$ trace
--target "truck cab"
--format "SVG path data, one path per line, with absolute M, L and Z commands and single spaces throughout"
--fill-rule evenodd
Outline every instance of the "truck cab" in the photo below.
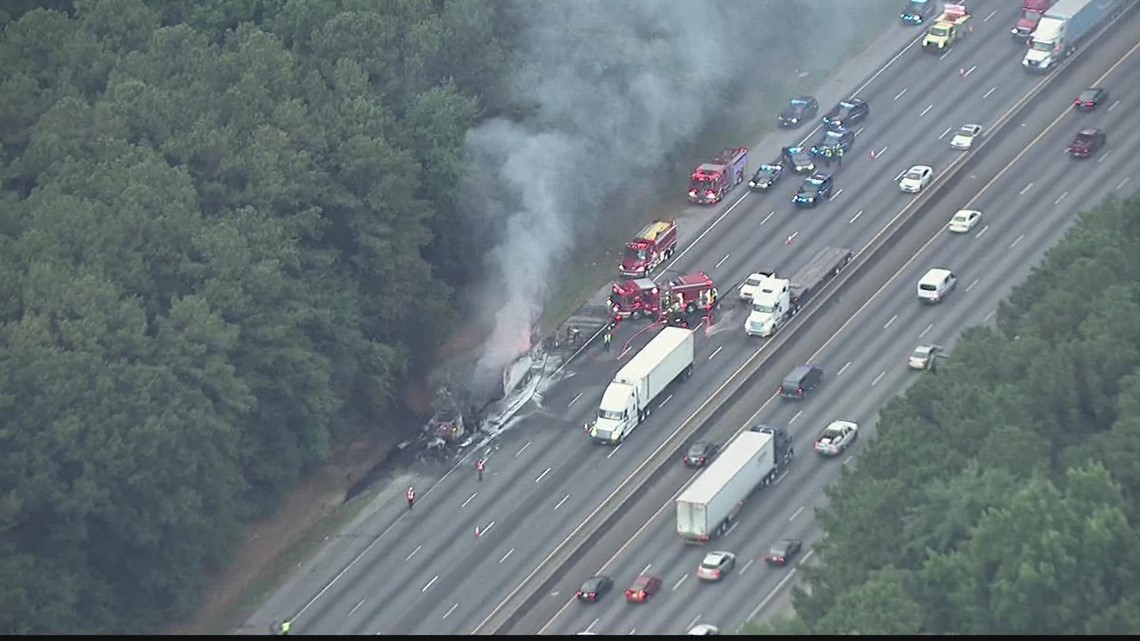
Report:
M 1022 64 L 1026 69 L 1044 71 L 1049 69 L 1061 59 L 1066 54 L 1064 41 L 1066 28 L 1066 21 L 1046 15 L 1037 23 L 1029 42 L 1029 48 L 1023 59 Z
M 756 288 L 752 297 L 750 313 L 744 324 L 745 333 L 749 336 L 771 337 L 792 311 L 791 284 L 789 280 L 768 275 Z
M 629 277 L 646 277 L 673 254 L 677 245 L 677 224 L 675 220 L 658 220 L 648 225 L 638 232 L 637 236 L 626 245 L 619 267 L 619 274 Z
M 612 285 L 609 301 L 614 313 L 626 317 L 637 319 L 643 317 L 657 317 L 661 311 L 661 290 L 653 280 L 646 278 L 640 278 L 618 282 Z
M 640 422 L 641 417 L 638 409 L 640 405 L 637 395 L 638 391 L 635 386 L 614 383 L 607 387 L 600 402 L 597 418 L 589 431 L 590 438 L 596 442 L 615 445 L 622 443 L 627 435 Z
M 929 28 L 923 39 L 922 45 L 925 50 L 938 53 L 945 51 L 957 40 L 963 36 L 967 28 L 967 22 L 971 18 L 964 4 L 946 4 L 941 15 Z

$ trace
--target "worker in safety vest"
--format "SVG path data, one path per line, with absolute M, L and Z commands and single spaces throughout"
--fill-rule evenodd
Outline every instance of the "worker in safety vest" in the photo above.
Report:
M 415 498 L 415 492 L 414 487 L 409 487 L 406 493 L 406 496 L 409 510 L 413 509 Z
M 280 630 L 280 634 L 285 636 L 289 635 L 291 627 L 291 621 L 285 620 L 281 623 Z
M 607 352 L 611 350 L 612 336 L 612 331 L 608 328 L 604 331 L 603 337 L 604 347 Z
M 481 481 L 483 477 L 483 473 L 485 468 L 485 461 L 482 457 L 476 460 L 475 466 L 477 471 L 478 480 Z

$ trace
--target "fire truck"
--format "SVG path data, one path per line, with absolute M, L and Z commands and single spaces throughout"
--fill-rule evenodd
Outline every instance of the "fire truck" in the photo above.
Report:
M 694 274 L 680 276 L 672 280 L 664 288 L 651 279 L 643 278 L 613 283 L 610 299 L 611 306 L 616 314 L 633 319 L 648 317 L 658 319 L 671 309 L 677 309 L 684 313 L 691 313 L 706 308 L 710 302 L 714 302 L 715 284 L 705 272 L 698 272 Z
M 690 202 L 698 204 L 716 204 L 736 185 L 744 182 L 749 150 L 745 147 L 738 148 L 727 148 L 718 153 L 711 162 L 703 163 L 691 174 L 688 195 Z
M 678 244 L 677 224 L 676 220 L 658 220 L 645 227 L 627 244 L 619 266 L 619 274 L 628 277 L 646 277 L 673 254 Z

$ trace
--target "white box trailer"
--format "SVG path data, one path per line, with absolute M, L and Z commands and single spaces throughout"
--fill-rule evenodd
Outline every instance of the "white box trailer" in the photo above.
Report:
M 677 520 L 677 534 L 686 542 L 703 543 L 727 532 L 749 494 L 759 487 L 773 482 L 781 470 L 790 463 L 793 455 L 787 433 L 782 429 L 761 427 L 756 430 L 743 432 L 730 441 L 715 460 L 688 486 L 676 500 Z
M 677 327 L 666 327 L 656 336 L 618 372 L 603 394 L 599 407 L 597 418 L 589 430 L 590 437 L 596 441 L 611 444 L 620 444 L 650 413 L 652 403 L 674 380 L 691 375 L 695 354 L 694 331 Z

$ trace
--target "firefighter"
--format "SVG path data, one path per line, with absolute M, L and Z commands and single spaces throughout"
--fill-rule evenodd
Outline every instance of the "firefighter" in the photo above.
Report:
M 475 464 L 476 469 L 478 478 L 478 481 L 482 481 L 485 467 L 485 460 L 482 458 L 478 458 Z
M 719 294 L 718 295 L 718 291 L 715 286 L 711 288 L 710 296 L 711 300 L 710 305 L 715 307 L 717 303 Z
M 280 630 L 280 634 L 287 637 L 290 633 L 291 625 L 291 620 L 285 620 L 281 623 Z
M 611 348 L 612 338 L 612 332 L 608 327 L 603 334 L 603 338 L 605 351 L 609 352 Z
M 413 510 L 416 493 L 415 492 L 414 487 L 409 487 L 406 493 L 406 496 L 409 510 Z

